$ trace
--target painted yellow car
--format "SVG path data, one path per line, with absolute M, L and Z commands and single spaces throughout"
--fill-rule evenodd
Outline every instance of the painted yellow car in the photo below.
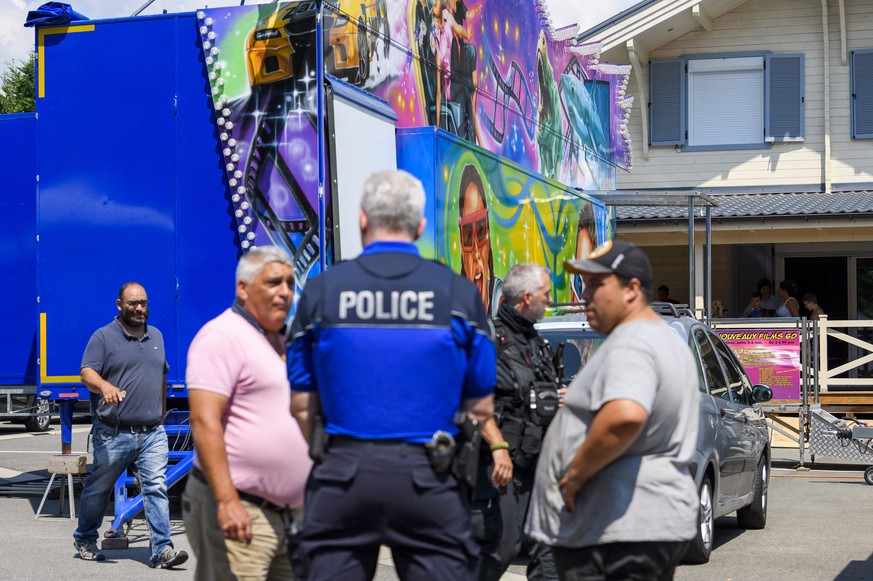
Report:
M 331 50 L 327 57 L 327 69 L 331 74 L 348 79 L 355 84 L 362 85 L 369 76 L 370 63 L 376 52 L 376 42 L 379 34 L 383 34 L 386 48 L 389 44 L 389 34 L 387 14 L 387 4 L 385 0 L 337 0 L 333 17 L 326 20 L 329 27 L 329 43 Z
M 263 18 L 251 32 L 246 42 L 246 61 L 250 85 L 255 86 L 283 80 L 302 74 L 306 61 L 314 65 L 315 1 L 307 0 L 287 4 Z M 325 3 L 325 39 L 328 49 L 325 56 L 327 72 L 345 78 L 358 85 L 363 85 L 369 75 L 370 62 L 375 53 L 377 37 L 383 35 L 385 55 L 391 42 L 386 0 L 336 0 Z
M 246 45 L 246 60 L 248 76 L 251 85 L 255 86 L 275 82 L 295 76 L 295 63 L 300 64 L 300 58 L 293 58 L 298 51 L 306 47 L 308 34 L 314 35 L 315 22 L 314 17 L 315 1 L 304 1 L 291 3 L 278 9 L 261 20 L 249 35 Z

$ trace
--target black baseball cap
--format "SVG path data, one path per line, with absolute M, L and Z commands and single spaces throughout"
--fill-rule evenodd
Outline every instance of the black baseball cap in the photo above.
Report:
M 608 240 L 595 248 L 584 258 L 564 261 L 565 269 L 573 273 L 609 274 L 613 273 L 629 279 L 638 278 L 644 288 L 651 288 L 653 277 L 651 264 L 645 252 L 635 245 L 629 242 L 621 240 Z

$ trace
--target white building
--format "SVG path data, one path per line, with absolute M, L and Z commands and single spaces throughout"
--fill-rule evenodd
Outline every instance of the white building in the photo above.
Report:
M 633 170 L 616 176 L 619 192 L 679 190 L 699 191 L 719 203 L 712 211 L 712 299 L 720 299 L 733 315 L 743 310 L 759 278 L 796 280 L 799 298 L 812 291 L 831 319 L 873 318 L 873 3 L 868 0 L 646 0 L 579 35 L 578 41 L 602 41 L 601 62 L 630 63 L 634 69 L 627 90 L 636 100 L 628 126 L 633 143 Z M 687 207 L 619 207 L 617 235 L 647 248 L 653 260 L 657 285 L 669 284 L 672 296 L 684 302 L 690 293 L 699 308 L 703 301 L 704 221 L 698 216 L 695 237 L 697 263 L 695 288 L 689 288 Z

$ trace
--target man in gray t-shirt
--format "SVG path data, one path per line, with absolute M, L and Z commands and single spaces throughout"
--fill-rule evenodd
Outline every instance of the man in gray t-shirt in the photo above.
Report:
M 110 323 L 94 332 L 84 352 L 80 371 L 82 380 L 95 397 L 99 397 L 92 428 L 93 463 L 80 499 L 78 527 L 74 533 L 74 545 L 80 558 L 91 561 L 102 561 L 106 559 L 97 546 L 98 534 L 116 479 L 130 467 L 134 469 L 142 490 L 144 510 L 150 534 L 150 563 L 152 567 L 171 568 L 185 562 L 189 555 L 184 551 L 176 551 L 171 540 L 166 475 L 168 459 L 168 440 L 162 424 L 165 407 L 167 366 L 162 335 L 158 329 L 147 325 L 149 301 L 144 286 L 130 281 L 120 288 L 116 303 L 119 315 Z
M 566 270 L 581 273 L 585 284 L 583 298 L 591 327 L 608 336 L 568 389 L 563 406 L 551 424 L 541 451 L 526 529 L 531 538 L 552 545 L 559 577 L 592 579 L 619 578 L 672 579 L 674 569 L 696 531 L 698 512 L 697 494 L 689 469 L 697 441 L 699 402 L 697 370 L 688 347 L 649 306 L 653 271 L 645 254 L 633 244 L 616 240 L 600 245 L 587 258 L 565 262 Z

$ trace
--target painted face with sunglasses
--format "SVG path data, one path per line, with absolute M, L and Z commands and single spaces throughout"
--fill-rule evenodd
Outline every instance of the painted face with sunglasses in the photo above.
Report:
M 461 273 L 476 285 L 487 311 L 491 313 L 492 265 L 487 207 L 485 203 L 481 179 L 473 166 L 467 166 L 462 181 L 459 222 L 461 245 Z M 475 173 L 474 178 L 468 180 L 468 169 Z

